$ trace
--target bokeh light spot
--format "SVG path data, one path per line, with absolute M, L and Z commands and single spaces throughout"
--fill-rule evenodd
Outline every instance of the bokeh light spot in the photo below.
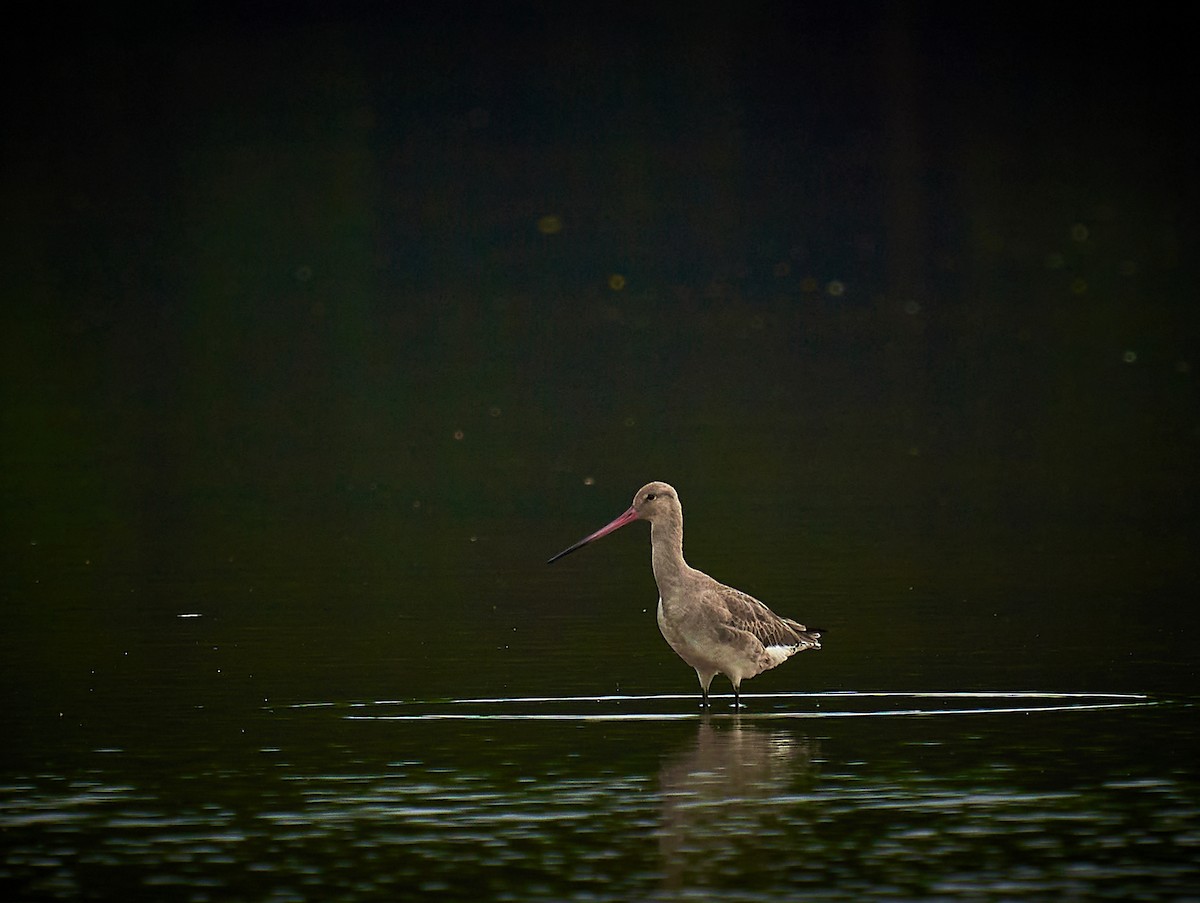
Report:
M 539 218 L 537 222 L 537 228 L 539 232 L 545 235 L 552 235 L 561 232 L 563 225 L 561 217 L 554 214 L 548 214 Z
M 608 281 L 609 288 L 614 291 L 620 291 L 625 287 L 626 283 L 625 276 L 615 273 L 609 276 Z

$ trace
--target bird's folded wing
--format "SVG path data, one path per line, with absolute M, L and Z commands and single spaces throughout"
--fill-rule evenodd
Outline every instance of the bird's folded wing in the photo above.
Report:
M 797 622 L 777 616 L 760 601 L 742 592 L 728 587 L 722 586 L 713 591 L 717 594 L 719 604 L 726 612 L 726 625 L 730 628 L 751 634 L 766 647 L 776 646 L 787 647 L 809 647 L 818 645 L 815 640 L 802 633 L 806 629 Z

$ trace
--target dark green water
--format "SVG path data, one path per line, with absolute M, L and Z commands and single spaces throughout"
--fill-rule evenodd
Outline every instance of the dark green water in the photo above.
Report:
M 1172 106 L 1192 61 L 1160 50 L 1166 24 L 969 7 L 772 4 L 687 17 L 647 8 L 604 19 L 533 3 L 489 11 L 254 14 L 185 9 L 132 24 L 106 9 L 93 20 L 10 30 L 0 190 L 4 299 L 0 312 L 0 895 L 6 900 L 387 900 L 1200 899 L 1200 566 L 1200 404 L 1192 119 Z M 658 636 L 646 528 L 636 524 L 548 568 L 545 559 L 627 508 L 634 489 L 653 478 L 674 483 L 684 503 L 688 562 L 825 631 L 824 645 L 744 684 L 745 710 L 698 711 L 694 675 Z
M 848 517 L 809 509 L 799 516 L 781 494 L 743 506 L 720 529 L 714 503 L 696 503 L 691 558 L 715 557 L 778 608 L 828 625 L 826 645 L 748 683 L 747 709 L 735 715 L 722 695 L 709 716 L 699 714 L 693 676 L 656 634 L 646 535 L 632 527 L 548 569 L 543 556 L 625 503 L 624 492 L 592 517 L 539 519 L 414 515 L 410 504 L 285 522 L 232 516 L 225 548 L 178 547 L 165 561 L 128 561 L 132 548 L 101 530 L 84 546 L 26 542 L 7 578 L 8 625 L 3 641 L 7 736 L 0 779 L 1 878 L 13 899 L 658 899 L 1001 898 L 1154 899 L 1194 896 L 1200 888 L 1200 750 L 1197 746 L 1193 605 L 1182 584 L 1147 586 L 1149 569 L 1171 572 L 1134 538 L 1113 537 L 1080 519 L 1049 542 L 992 522 L 982 536 L 959 524 L 903 537 L 882 511 Z M 793 533 L 763 524 L 803 522 Z
M 1162 751 L 1181 738 L 1179 713 L 1147 708 L 1122 712 L 773 722 L 726 715 L 680 722 L 524 723 L 430 723 L 346 722 L 342 711 L 258 712 L 241 719 L 211 718 L 211 734 L 247 732 L 241 739 L 201 739 L 187 752 L 158 742 L 92 752 L 67 776 L 43 766 L 4 784 L 5 874 L 23 897 L 359 899 L 383 896 L 512 899 L 840 898 L 975 898 L 1042 897 L 1152 899 L 1195 894 L 1197 832 L 1195 763 Z

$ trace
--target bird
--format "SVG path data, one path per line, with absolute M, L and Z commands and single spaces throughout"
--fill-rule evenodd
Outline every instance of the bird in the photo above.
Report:
M 548 565 L 636 520 L 648 521 L 651 529 L 652 567 L 659 594 L 657 620 L 661 633 L 672 649 L 695 670 L 701 688 L 703 709 L 710 707 L 709 690 L 716 673 L 724 674 L 732 683 L 735 709 L 741 707 L 740 683 L 784 662 L 794 654 L 810 649 L 821 649 L 822 630 L 776 614 L 756 598 L 724 584 L 687 564 L 683 555 L 683 514 L 678 492 L 666 482 L 653 481 L 638 490 L 629 509 L 604 526 L 548 559 Z

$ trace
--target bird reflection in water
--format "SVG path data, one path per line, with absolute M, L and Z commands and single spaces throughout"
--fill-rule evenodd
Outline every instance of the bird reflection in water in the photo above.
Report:
M 753 726 L 736 716 L 731 719 L 703 718 L 693 739 L 684 748 L 665 758 L 659 773 L 661 806 L 659 840 L 665 886 L 670 889 L 708 884 L 707 878 L 720 885 L 723 872 L 735 877 L 739 869 L 738 844 L 771 834 L 778 819 L 780 803 L 809 792 L 816 778 L 819 742 L 778 728 L 769 729 Z

